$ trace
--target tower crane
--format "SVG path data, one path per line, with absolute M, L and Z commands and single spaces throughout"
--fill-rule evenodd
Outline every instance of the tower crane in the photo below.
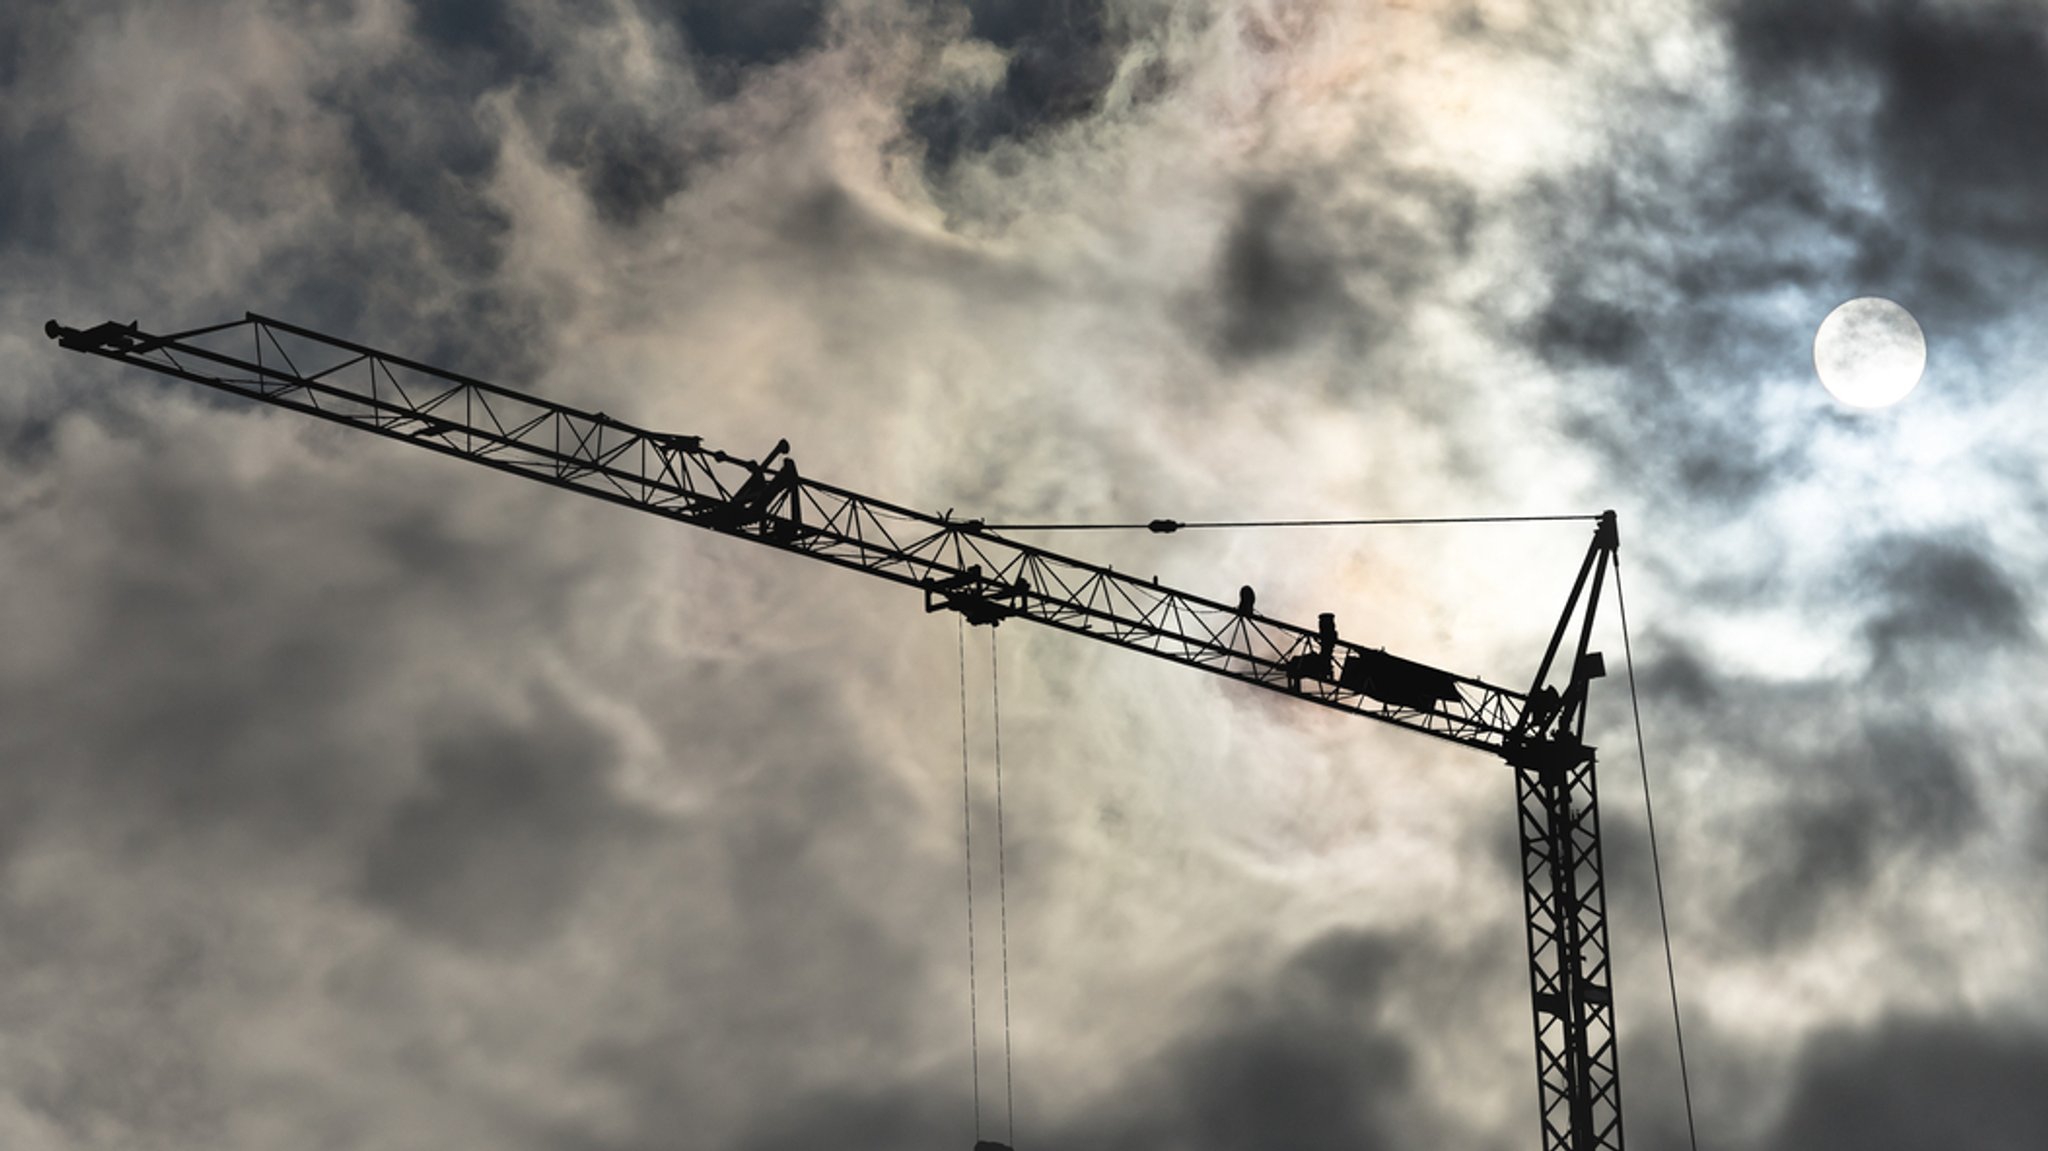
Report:
M 698 436 L 660 433 L 250 312 L 241 319 L 166 335 L 111 321 L 79 330 L 50 320 L 45 332 L 63 348 L 146 369 L 737 538 L 862 572 L 919 591 L 927 612 L 955 611 L 975 626 L 1022 620 L 1154 656 L 1323 707 L 1348 712 L 1500 757 L 1514 776 L 1543 1151 L 1622 1151 L 1623 1137 L 1617 1043 L 1593 750 L 1584 743 L 1588 685 L 1604 674 L 1604 660 L 1588 646 L 1604 579 L 1620 547 L 1614 512 L 1602 514 L 1529 688 L 1519 692 L 1340 638 L 1332 613 L 1311 629 L 1261 614 L 1248 587 L 1234 604 L 1191 594 L 1013 539 L 980 520 L 923 513 L 802 476 L 783 441 L 759 459 L 712 449 Z M 1158 519 L 1151 530 L 1173 532 L 1179 524 Z

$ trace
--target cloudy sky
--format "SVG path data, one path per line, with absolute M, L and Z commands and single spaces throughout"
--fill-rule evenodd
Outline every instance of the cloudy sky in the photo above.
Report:
M 975 1139 L 963 855 L 961 633 L 900 588 L 58 351 L 41 325 L 135 319 L 163 331 L 264 312 L 756 456 L 787 436 L 806 474 L 916 507 L 1020 521 L 1618 512 L 1701 1146 L 1766 1151 L 2038 1146 L 2048 1131 L 2048 649 L 2048 335 L 2035 320 L 2048 259 L 2048 7 L 2037 0 L 307 0 L 12 0 L 0 15 L 0 1144 L 12 1149 L 966 1149 Z M 1015 1143 L 1080 1151 L 1537 1146 L 1511 778 L 1483 756 L 1020 624 L 964 636 L 976 847 L 983 1135 L 1009 1131 L 991 891 L 993 665 L 1000 670 Z M 1048 543 L 1218 599 L 1254 583 L 1261 609 L 1496 683 L 1527 682 L 1587 539 L 1583 524 L 1050 539 Z M 1635 1147 L 1683 1147 L 1685 1126 L 1624 682 L 1597 684 L 1628 1133 Z M 1834 305 L 1864 294 L 1899 300 L 1929 333 L 1926 381 L 1893 409 L 1841 408 L 1813 379 L 1811 337 Z M 1598 641 L 1621 667 L 1611 601 Z

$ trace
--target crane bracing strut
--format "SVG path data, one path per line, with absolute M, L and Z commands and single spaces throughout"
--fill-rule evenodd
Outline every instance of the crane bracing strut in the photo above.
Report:
M 659 433 L 252 313 L 235 321 L 162 336 L 112 322 L 78 330 L 50 321 L 45 332 L 65 347 L 242 396 L 623 505 L 849 568 L 920 590 L 927 611 L 952 610 L 976 625 L 1023 619 L 1498 755 L 1515 773 L 1543 1151 L 1619 1151 L 1624 1144 L 1593 750 L 1584 744 L 1588 684 L 1605 673 L 1602 657 L 1588 649 L 1597 603 L 1619 540 L 1613 512 L 1602 515 L 1529 690 L 1520 693 L 1343 640 L 1328 613 L 1311 629 L 1259 614 L 1248 595 L 1229 605 L 1010 539 L 981 521 L 922 513 L 799 475 L 785 440 L 759 460 L 707 448 L 700 437 Z

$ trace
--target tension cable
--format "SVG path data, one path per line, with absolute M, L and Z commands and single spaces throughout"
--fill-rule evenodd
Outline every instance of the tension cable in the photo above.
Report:
M 1595 521 L 1601 518 L 1595 514 L 1565 514 L 1558 515 L 1377 518 L 1254 520 L 1226 521 L 1183 521 L 1160 519 L 1138 522 L 1080 523 L 1028 523 L 982 524 L 983 529 L 995 531 L 1111 531 L 1144 530 L 1157 534 L 1170 534 L 1181 530 L 1359 526 L 1397 526 L 1461 524 Z
M 965 653 L 965 619 L 962 615 L 959 624 L 958 650 L 959 658 L 959 688 L 961 723 L 961 755 L 963 790 L 963 832 L 965 861 L 968 968 L 970 988 L 970 1052 L 972 1072 L 974 1124 L 976 1140 L 981 1138 L 980 1089 L 978 1059 L 978 1003 L 974 941 L 972 842 L 971 825 L 971 782 L 970 778 Z
M 990 631 L 992 718 L 998 859 L 1000 945 L 1001 950 L 1007 1138 L 1008 1145 L 1014 1148 L 1014 1085 L 1007 932 L 1005 842 L 1004 830 L 999 675 L 999 662 L 996 642 L 997 632 L 993 626 Z
M 1004 827 L 1000 710 L 999 654 L 991 628 L 990 654 L 998 876 L 999 945 L 1001 961 L 1005 1093 L 1006 1147 L 1014 1146 L 1014 1081 L 1007 928 L 1006 859 Z M 975 1137 L 979 1146 L 982 1133 L 978 1028 L 978 986 L 974 931 L 974 872 L 972 858 L 972 812 L 971 747 L 969 735 L 965 644 L 966 620 L 962 615 L 958 627 L 959 687 L 961 711 L 961 752 L 963 799 L 963 839 L 965 862 L 970 1013 L 970 1039 Z
M 1633 663 L 1631 639 L 1622 584 L 1619 551 L 1613 557 L 1617 601 L 1622 628 L 1630 697 L 1643 789 L 1648 838 L 1651 851 L 1667 972 L 1677 1053 L 1690 1147 L 1698 1151 L 1698 1146 L 1673 957 L 1667 906 L 1648 778 L 1645 746 Z

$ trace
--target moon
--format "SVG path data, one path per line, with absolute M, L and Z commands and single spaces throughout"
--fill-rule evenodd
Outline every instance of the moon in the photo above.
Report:
M 1821 322 L 1814 340 L 1813 356 L 1816 372 L 1826 389 L 1839 401 L 1856 408 L 1875 409 L 1898 403 L 1917 386 L 1926 365 L 1926 347 L 1922 329 L 1909 311 L 1893 301 L 1878 297 L 1859 297 L 1839 305 Z

